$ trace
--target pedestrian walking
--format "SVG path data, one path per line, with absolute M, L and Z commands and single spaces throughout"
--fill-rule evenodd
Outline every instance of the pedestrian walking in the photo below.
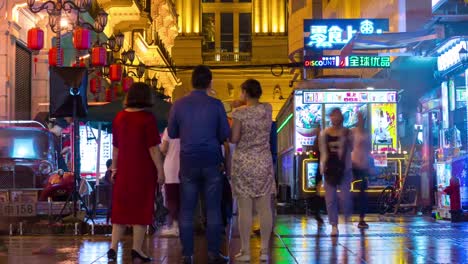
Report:
M 349 129 L 343 127 L 343 123 L 344 119 L 341 111 L 338 107 L 331 111 L 329 115 L 331 122 L 331 127 L 326 128 L 320 135 L 319 143 L 321 156 L 320 163 L 321 172 L 324 176 L 325 184 L 325 198 L 329 220 L 329 222 L 332 227 L 331 235 L 336 237 L 339 233 L 338 228 L 338 221 L 339 203 L 343 210 L 346 222 L 349 221 L 352 210 L 352 203 L 350 190 L 352 179 L 352 164 L 351 160 L 352 140 Z
M 366 191 L 368 187 L 368 181 L 370 166 L 370 162 L 371 140 L 369 133 L 365 129 L 365 123 L 363 115 L 361 112 L 359 112 L 357 126 L 352 129 L 352 133 L 354 146 L 351 154 L 352 160 L 352 167 L 354 179 L 360 181 L 359 196 L 360 219 L 358 224 L 358 228 L 365 229 L 369 227 L 365 220 L 365 216 L 367 212 L 368 204 L 368 196 Z
M 259 100 L 262 94 L 262 89 L 260 84 L 257 80 L 249 79 L 242 84 L 242 97 L 246 101 L 246 105 L 235 110 L 232 114 L 233 122 L 231 138 L 231 142 L 238 144 L 233 156 L 232 167 L 232 174 L 233 192 L 237 199 L 238 204 L 239 224 L 239 229 L 241 240 L 241 250 L 235 257 L 236 261 L 250 261 L 251 257 L 250 246 L 250 237 L 252 225 L 252 219 L 253 205 L 260 216 L 261 244 L 261 249 L 260 260 L 267 261 L 269 254 L 269 245 L 273 222 L 271 203 L 272 196 L 276 191 L 274 175 L 273 161 L 270 149 L 270 134 L 272 119 L 272 105 L 265 103 L 260 103 Z
M 323 203 L 323 198 L 321 195 L 323 181 L 323 177 L 320 171 L 320 166 L 318 166 L 315 175 L 315 181 L 316 191 L 312 199 L 312 209 L 313 213 L 318 225 L 322 227 L 324 223 L 320 213 Z M 314 143 L 311 148 L 312 152 L 312 156 L 314 156 L 320 163 L 320 155 L 319 140 L 321 131 L 320 124 L 318 124 L 314 131 L 315 137 Z
M 114 183 L 113 190 L 111 219 L 112 223 L 112 244 L 107 254 L 109 261 L 116 261 L 118 243 L 123 235 L 127 225 L 131 225 L 133 229 L 133 245 L 131 253 L 133 260 L 138 260 L 142 262 L 150 262 L 152 259 L 142 252 L 142 246 L 147 226 L 153 224 L 154 203 L 157 184 L 164 184 L 164 176 L 162 155 L 159 150 L 158 146 L 161 142 L 155 118 L 152 113 L 143 110 L 147 107 L 151 107 L 153 103 L 150 87 L 143 83 L 134 83 L 128 92 L 125 102 L 125 109 L 117 114 L 113 122 L 113 150 L 112 179 Z
M 160 235 L 171 236 L 179 236 L 179 230 L 178 221 L 180 206 L 180 183 L 179 179 L 180 155 L 180 139 L 174 139 L 170 138 L 166 128 L 163 133 L 162 142 L 160 146 L 161 152 L 165 155 L 164 164 L 165 179 L 164 188 L 166 206 L 169 210 L 169 214 L 168 225 L 161 231 Z
M 224 179 L 222 174 L 223 166 L 223 159 L 220 146 L 229 138 L 230 131 L 226 113 L 221 101 L 210 96 L 206 93 L 212 89 L 212 74 L 209 68 L 202 65 L 195 68 L 192 74 L 192 82 L 193 92 L 175 102 L 171 109 L 168 128 L 169 138 L 180 138 L 180 177 L 181 201 L 179 217 L 179 226 L 180 236 L 183 248 L 183 263 L 192 263 L 194 250 L 194 215 L 198 200 L 198 196 L 201 191 L 205 198 L 207 221 L 208 263 L 225 263 L 229 260 L 220 253 L 222 229 L 221 205 Z

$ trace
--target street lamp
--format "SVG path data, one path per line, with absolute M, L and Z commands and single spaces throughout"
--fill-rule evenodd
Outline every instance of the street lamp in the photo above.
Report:
M 459 57 L 461 62 L 464 64 L 468 62 L 468 51 L 463 47 L 462 47 L 459 52 Z
M 135 52 L 134 50 L 130 48 L 128 51 L 123 51 L 121 55 L 121 58 L 124 64 L 126 64 L 127 60 L 130 61 L 130 65 L 131 63 L 132 65 L 135 58 Z

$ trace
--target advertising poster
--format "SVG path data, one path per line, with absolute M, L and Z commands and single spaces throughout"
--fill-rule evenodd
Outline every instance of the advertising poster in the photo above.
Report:
M 80 143 L 81 165 L 81 169 L 82 173 L 95 175 L 93 174 L 96 172 L 97 152 L 97 148 L 98 146 L 95 138 L 99 137 L 98 136 L 98 130 L 87 126 L 80 126 Z M 102 130 L 101 133 L 100 165 L 100 172 L 102 175 L 107 171 L 106 165 L 106 161 L 112 158 L 112 134 Z
M 317 183 L 316 180 L 316 174 L 319 167 L 319 163 L 318 161 L 314 161 L 312 162 L 307 162 L 306 164 L 307 168 L 306 172 L 307 176 L 306 183 L 306 187 L 307 189 L 311 189 L 315 188 Z
M 450 205 L 450 196 L 446 194 L 442 191 L 445 187 L 449 186 L 450 182 L 451 175 L 452 169 L 450 164 L 443 163 L 439 163 L 436 165 L 437 183 L 438 187 L 442 189 L 441 191 L 439 188 L 438 195 L 438 202 L 439 206 L 444 207 L 449 207 Z
M 458 178 L 460 182 L 460 191 L 461 201 L 462 207 L 467 208 L 468 206 L 468 158 L 464 157 L 453 161 L 451 166 L 452 168 L 451 175 L 452 175 Z
M 374 166 L 377 167 L 387 167 L 388 165 L 387 153 L 376 153 L 372 154 L 374 161 Z
M 307 146 L 312 146 L 314 142 L 316 135 L 316 128 L 320 126 L 322 119 L 322 104 L 304 104 L 303 95 L 301 94 L 296 94 L 295 97 L 296 102 L 295 107 L 295 147 L 297 152 L 305 151 Z
M 344 122 L 343 123 L 346 128 L 352 128 L 356 126 L 358 119 L 358 114 L 360 111 L 363 115 L 366 123 L 367 117 L 367 104 L 327 104 L 325 105 L 326 115 L 326 127 L 332 126 L 331 125 L 329 115 L 332 110 L 336 108 L 340 108 L 342 112 L 344 118 Z
M 397 136 L 396 117 L 397 111 L 396 104 L 392 103 L 384 103 L 380 104 L 371 104 L 371 122 L 372 144 L 374 150 L 389 151 L 396 151 Z

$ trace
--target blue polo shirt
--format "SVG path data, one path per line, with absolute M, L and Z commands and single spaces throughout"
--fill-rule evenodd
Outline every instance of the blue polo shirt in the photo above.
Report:
M 180 138 L 180 156 L 181 166 L 200 167 L 208 167 L 218 165 L 222 162 L 221 144 L 227 140 L 230 134 L 230 130 L 225 110 L 221 101 L 207 95 L 206 91 L 202 90 L 194 90 L 188 95 L 176 101 L 172 107 L 170 114 L 168 125 L 168 133 L 170 138 Z

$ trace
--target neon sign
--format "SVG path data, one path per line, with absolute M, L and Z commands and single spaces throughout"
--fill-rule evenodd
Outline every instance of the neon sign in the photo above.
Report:
M 367 34 L 379 34 L 389 30 L 389 23 L 388 19 L 306 19 L 304 22 L 304 48 L 307 50 L 333 50 L 340 49 L 346 45 L 356 33 Z
M 353 55 L 342 59 L 338 56 L 304 56 L 304 67 L 309 68 L 389 68 L 391 64 L 390 56 L 365 56 Z
M 303 104 L 330 103 L 397 103 L 397 95 L 396 91 L 346 91 L 314 92 L 304 91 L 302 96 Z

